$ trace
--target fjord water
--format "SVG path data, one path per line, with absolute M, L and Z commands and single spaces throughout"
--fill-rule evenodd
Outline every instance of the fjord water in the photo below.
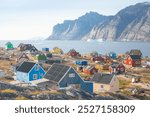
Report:
M 21 41 L 23 40 L 18 40 L 16 41 L 11 41 L 14 45 L 14 47 L 16 47 L 21 43 L 25 43 L 30 44 L 28 43 L 35 45 L 35 47 L 39 49 L 40 51 L 43 47 L 47 47 L 51 49 L 52 51 L 53 47 L 60 47 L 65 53 L 69 51 L 69 50 L 73 48 L 75 49 L 82 54 L 91 53 L 89 52 L 95 51 L 99 52 L 101 54 L 105 54 L 110 52 L 111 51 L 116 52 L 118 54 L 124 53 L 132 49 L 140 49 L 142 52 L 144 57 L 145 56 L 149 56 L 150 58 L 150 42 L 106 42 L 92 41 L 86 42 L 88 41 L 77 41 L 59 40 L 27 40 Z M 1 41 L 0 44 L 3 48 L 5 45 L 5 43 L 8 41 Z

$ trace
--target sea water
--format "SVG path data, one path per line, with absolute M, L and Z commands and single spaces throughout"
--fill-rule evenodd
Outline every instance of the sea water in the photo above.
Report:
M 132 49 L 140 49 L 142 52 L 144 57 L 145 56 L 149 56 L 150 58 L 150 42 L 109 42 L 91 41 L 77 41 L 59 40 L 26 40 L 22 41 L 22 40 L 13 41 L 11 40 L 12 44 L 13 42 L 14 47 L 17 47 L 20 43 L 33 44 L 37 49 L 42 50 L 42 48 L 47 47 L 51 50 L 55 47 L 59 47 L 60 48 L 66 53 L 71 49 L 73 49 L 73 48 L 82 54 L 91 53 L 89 52 L 95 51 L 99 52 L 101 54 L 106 54 L 113 51 L 114 52 L 118 53 L 116 54 L 121 54 L 131 50 Z M 6 42 L 9 42 L 7 41 L 0 41 L 0 46 L 3 47 L 4 47 Z

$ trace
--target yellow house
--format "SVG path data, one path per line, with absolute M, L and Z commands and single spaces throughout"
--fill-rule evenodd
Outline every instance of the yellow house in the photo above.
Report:
M 98 73 L 94 75 L 91 80 L 93 83 L 93 91 L 94 93 L 105 92 L 114 92 L 119 91 L 119 83 L 118 79 L 115 75 L 111 74 L 104 74 Z
M 96 69 L 101 70 L 109 70 L 109 65 L 107 64 L 96 64 L 95 67 Z
M 63 54 L 63 50 L 57 47 L 54 47 L 52 51 L 50 51 L 54 54 Z

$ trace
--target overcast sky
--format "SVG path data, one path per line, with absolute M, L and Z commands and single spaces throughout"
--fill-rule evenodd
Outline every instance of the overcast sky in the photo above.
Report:
M 63 21 L 64 20 L 75 19 L 89 11 L 94 11 L 104 15 L 112 15 L 116 14 L 119 10 L 125 8 L 126 6 L 133 5 L 140 2 L 145 2 L 145 0 L 0 0 L 0 40 L 21 40 L 28 39 L 36 37 L 42 37 L 46 38 L 47 37 L 51 34 L 53 26 L 58 23 L 62 23 Z M 149 1 L 150 3 L 150 0 L 146 0 Z

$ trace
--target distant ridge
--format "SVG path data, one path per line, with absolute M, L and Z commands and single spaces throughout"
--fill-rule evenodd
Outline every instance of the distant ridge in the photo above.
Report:
M 150 41 L 150 3 L 148 2 L 143 2 L 145 3 L 140 3 L 133 5 L 127 7 L 119 11 L 116 15 L 112 16 L 107 16 L 99 15 L 98 13 L 94 12 L 87 13 L 84 15 L 75 20 L 68 20 L 63 22 L 65 23 L 55 25 L 53 29 L 53 33 L 52 34 L 48 39 L 52 39 L 57 40 L 55 39 L 61 40 L 59 39 L 72 40 L 87 40 L 91 39 L 93 40 L 98 39 L 102 39 L 105 41 Z

